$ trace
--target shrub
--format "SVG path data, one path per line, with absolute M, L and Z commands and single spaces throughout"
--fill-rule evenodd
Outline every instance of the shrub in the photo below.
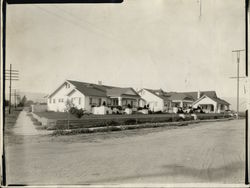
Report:
M 109 126 L 115 126 L 119 125 L 119 123 L 115 121 L 112 120 L 112 121 L 107 122 L 106 125 Z
M 143 108 L 142 107 L 138 107 L 137 110 L 142 110 Z
M 81 118 L 83 116 L 84 112 L 84 110 L 82 109 L 78 109 L 74 107 L 73 107 L 71 108 L 70 108 L 69 112 L 73 115 L 77 117 L 77 118 Z
M 136 119 L 128 119 L 123 123 L 126 125 L 133 125 L 137 124 L 137 123 Z
M 153 112 L 153 114 L 162 114 L 162 111 L 156 111 L 158 112 Z
M 119 110 L 122 110 L 122 107 L 120 106 L 115 107 Z
M 132 107 L 129 103 L 127 106 L 130 110 Z

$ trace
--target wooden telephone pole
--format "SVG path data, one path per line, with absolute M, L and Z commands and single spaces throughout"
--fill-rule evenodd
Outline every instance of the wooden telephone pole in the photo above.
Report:
M 11 101 L 12 93 L 11 95 L 12 91 L 12 81 L 18 81 L 19 79 L 19 74 L 18 70 L 13 70 L 12 68 L 12 64 L 10 64 L 10 69 L 6 69 L 5 72 L 5 80 L 9 80 L 9 115 L 11 112 Z
M 244 77 L 240 77 L 239 74 L 239 70 L 240 56 L 240 52 L 242 51 L 246 51 L 242 49 L 243 50 L 234 50 L 231 52 L 235 53 L 236 51 L 237 55 L 237 77 L 229 77 L 232 78 L 236 78 L 237 80 L 237 119 L 239 119 L 239 79 L 242 78 L 246 78 Z

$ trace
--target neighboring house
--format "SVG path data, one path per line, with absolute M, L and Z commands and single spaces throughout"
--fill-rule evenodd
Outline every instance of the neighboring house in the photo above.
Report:
M 191 96 L 189 95 L 184 93 L 170 92 L 168 93 L 167 93 L 169 97 L 168 99 L 171 101 L 171 107 L 180 107 L 185 108 L 189 106 L 191 106 L 191 104 L 196 100 Z
M 199 106 L 207 113 L 220 113 L 226 111 L 224 110 L 229 110 L 229 108 L 230 104 L 224 100 L 217 97 L 210 97 L 212 96 L 203 95 L 203 96 L 195 101 L 192 105 L 195 109 L 196 108 Z
M 69 80 L 67 80 L 62 84 L 53 92 L 48 96 L 48 111 L 58 111 L 62 112 L 66 110 L 66 105 L 67 101 L 71 101 L 72 104 L 79 109 L 83 109 L 88 111 L 92 111 L 92 106 L 100 106 L 104 104 L 108 106 L 121 106 L 123 107 L 129 104 L 133 107 L 137 107 L 139 102 L 140 97 L 133 88 L 123 88 L 103 85 L 101 84 L 95 84 Z
M 157 90 L 142 88 L 144 89 L 139 90 L 138 93 L 141 97 L 140 103 L 140 107 L 148 106 L 150 110 L 155 112 L 159 111 L 163 111 L 161 112 L 168 110 L 169 107 L 171 107 L 171 102 L 166 94 L 162 89 Z
M 161 89 L 157 90 L 147 89 L 144 88 L 139 91 L 138 92 L 141 97 L 141 98 L 145 101 L 140 103 L 141 108 L 145 105 L 149 105 L 150 110 L 155 111 L 166 111 L 164 110 L 170 111 L 174 107 L 179 107 L 186 108 L 191 106 L 197 108 L 198 106 L 202 107 L 204 111 L 209 112 L 221 112 L 227 109 L 229 109 L 229 103 L 217 97 L 217 95 L 215 91 L 209 91 L 187 92 L 166 92 Z M 206 99 L 209 98 L 210 100 Z M 210 101 L 213 100 L 214 102 Z

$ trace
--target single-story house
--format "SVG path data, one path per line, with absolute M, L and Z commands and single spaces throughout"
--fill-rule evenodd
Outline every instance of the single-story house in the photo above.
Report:
M 139 90 L 138 93 L 141 97 L 140 103 L 139 106 L 141 107 L 148 106 L 150 110 L 155 112 L 159 111 L 163 111 L 161 112 L 168 110 L 168 109 L 171 105 L 171 102 L 165 92 L 161 89 L 156 90 L 143 88 L 144 89 Z
M 67 107 L 67 102 L 72 104 L 79 109 L 83 109 L 92 112 L 92 107 L 104 105 L 109 106 L 119 106 L 124 107 L 130 105 L 133 107 L 138 107 L 140 97 L 134 89 L 130 87 L 129 88 L 125 88 L 103 85 L 101 83 L 97 84 L 83 82 L 68 80 L 66 80 L 56 89 L 48 96 L 47 101 L 49 111 L 57 111 L 62 112 L 66 111 Z
M 218 113 L 223 111 L 229 109 L 229 103 L 217 97 L 217 95 L 215 91 L 208 91 L 186 92 L 166 92 L 161 89 L 157 90 L 143 88 L 139 91 L 138 92 L 141 97 L 144 101 L 139 103 L 142 108 L 144 105 L 148 105 L 150 110 L 155 111 L 170 111 L 175 107 L 180 107 L 184 108 L 191 107 L 197 108 L 198 106 L 202 107 L 204 111 L 209 112 L 218 112 Z M 215 102 L 208 101 L 207 98 L 211 99 Z M 215 107 L 211 107 L 211 103 L 213 106 Z
M 203 96 L 195 101 L 192 105 L 195 109 L 196 108 L 199 106 L 203 109 L 202 110 L 206 112 L 207 113 L 220 113 L 226 111 L 224 110 L 229 110 L 229 108 L 230 104 L 224 100 L 217 97 L 213 97 L 205 95 L 203 95 Z
M 171 101 L 171 106 L 174 107 L 180 107 L 185 108 L 190 106 L 198 99 L 205 95 L 215 98 L 217 98 L 216 92 L 214 91 L 195 91 L 193 92 L 168 92 L 166 93 Z

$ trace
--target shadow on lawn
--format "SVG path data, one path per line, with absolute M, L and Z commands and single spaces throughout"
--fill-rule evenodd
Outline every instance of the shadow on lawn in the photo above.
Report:
M 95 181 L 89 181 L 85 183 L 99 183 L 120 182 L 129 181 L 137 179 L 145 178 L 170 177 L 183 177 L 183 179 L 188 178 L 188 177 L 192 178 L 192 182 L 186 182 L 189 183 L 195 183 L 195 179 L 200 180 L 196 182 L 198 183 L 200 182 L 213 183 L 228 183 L 228 180 L 225 182 L 225 178 L 230 178 L 233 174 L 237 174 L 241 170 L 243 175 L 244 173 L 244 162 L 234 162 L 217 168 L 213 168 L 199 169 L 185 166 L 177 165 L 179 164 L 168 165 L 164 165 L 163 167 L 165 171 L 159 173 L 137 174 L 129 176 L 118 177 L 103 179 L 98 179 Z M 184 183 L 182 182 L 168 182 L 171 183 Z M 242 178 L 242 184 L 244 181 L 244 175 Z M 238 182 L 231 182 L 234 183 L 240 183 Z

